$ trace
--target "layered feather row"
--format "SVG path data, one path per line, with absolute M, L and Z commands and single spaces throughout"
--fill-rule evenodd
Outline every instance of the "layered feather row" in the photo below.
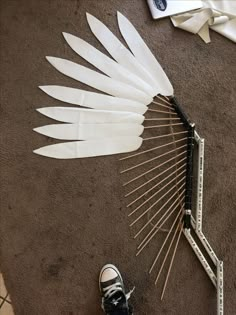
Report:
M 117 17 L 120 31 L 127 44 L 129 49 L 100 21 L 92 15 L 87 14 L 87 20 L 91 30 L 111 56 L 109 57 L 82 39 L 67 33 L 63 33 L 64 38 L 72 49 L 79 55 L 103 73 L 98 72 L 68 60 L 54 57 L 46 57 L 53 67 L 63 74 L 107 94 L 104 94 L 68 87 L 51 85 L 39 87 L 47 94 L 56 99 L 80 107 L 47 107 L 36 109 L 42 114 L 63 123 L 64 124 L 54 124 L 40 127 L 33 129 L 37 132 L 52 138 L 63 140 L 70 140 L 70 142 L 59 143 L 43 147 L 33 152 L 47 157 L 63 159 L 80 158 L 128 152 L 136 150 L 141 146 L 143 139 L 140 137 L 144 129 L 142 124 L 144 120 L 144 115 L 148 109 L 148 105 L 152 103 L 154 97 L 159 94 L 169 96 L 173 95 L 173 88 L 164 71 L 135 28 L 119 11 Z

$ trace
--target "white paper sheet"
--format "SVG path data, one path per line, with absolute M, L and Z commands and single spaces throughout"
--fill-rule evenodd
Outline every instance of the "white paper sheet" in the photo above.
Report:
M 91 30 L 104 47 L 109 53 L 117 62 L 125 67 L 130 71 L 138 76 L 145 81 L 150 83 L 156 90 L 156 94 L 160 93 L 159 88 L 157 84 L 155 79 L 148 71 L 132 54 L 114 34 L 106 27 L 103 23 L 93 16 L 87 13 L 87 19 Z
M 102 94 L 83 90 L 74 88 L 60 86 L 50 85 L 48 86 L 39 86 L 40 89 L 50 96 L 58 100 L 68 103 L 85 107 L 93 108 L 97 110 L 122 111 L 132 112 L 136 113 L 143 114 L 147 111 L 148 107 L 139 102 L 131 100 Z
M 95 71 L 90 69 L 68 60 L 60 58 L 52 57 L 47 56 L 47 59 L 57 70 L 66 75 L 74 79 L 93 87 L 94 88 L 102 91 L 108 94 L 115 96 L 129 99 L 141 102 L 145 105 L 149 104 L 152 100 L 152 97 L 141 91 L 131 86 L 121 82 L 108 77 Z
M 123 66 L 119 64 L 82 39 L 75 36 L 67 33 L 63 33 L 64 36 L 67 42 L 70 46 L 75 52 L 94 66 L 105 74 L 114 79 L 132 86 L 144 92 L 153 97 L 155 96 L 155 89 L 147 82 L 146 82 Z
M 128 123 L 126 124 L 115 123 L 111 124 L 53 124 L 40 127 L 33 129 L 38 133 L 42 134 L 49 137 L 61 140 L 84 140 L 91 139 L 112 137 L 123 136 L 140 136 L 143 132 L 144 128 L 141 124 Z
M 44 115 L 48 117 L 62 122 L 73 123 L 89 124 L 94 123 L 98 124 L 109 123 L 129 123 L 142 124 L 144 120 L 144 116 L 136 113 L 128 112 L 120 112 L 101 110 L 86 109 L 70 107 L 45 107 L 43 108 L 38 108 L 37 111 Z
M 134 151 L 140 147 L 142 143 L 142 139 L 139 137 L 116 137 L 112 138 L 106 138 L 93 140 L 79 141 L 63 143 L 55 144 L 46 146 L 33 151 L 34 153 L 52 158 L 63 159 L 84 158 L 88 157 L 101 156 L 122 153 Z
M 173 88 L 167 76 L 159 63 L 144 41 L 130 21 L 119 12 L 117 14 L 118 19 L 118 23 L 121 33 L 130 49 L 139 62 L 150 72 L 155 79 L 158 86 L 161 94 L 167 96 L 172 96 L 174 92 L 173 93 Z

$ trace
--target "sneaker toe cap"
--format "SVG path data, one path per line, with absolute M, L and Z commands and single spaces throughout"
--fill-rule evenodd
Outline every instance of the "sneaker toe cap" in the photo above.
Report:
M 116 278 L 118 276 L 115 270 L 111 268 L 106 268 L 102 273 L 101 278 L 101 282 L 106 282 Z

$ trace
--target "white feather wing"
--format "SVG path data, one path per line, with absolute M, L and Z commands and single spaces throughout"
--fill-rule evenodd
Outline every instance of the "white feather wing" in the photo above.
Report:
M 101 138 L 121 136 L 140 136 L 145 128 L 139 124 L 122 124 L 118 123 L 116 124 L 53 124 L 40 127 L 34 129 L 34 131 L 49 137 L 62 140 L 83 140 Z
M 68 60 L 60 58 L 52 57 L 46 57 L 49 62 L 59 71 L 64 74 L 72 78 L 88 85 L 94 88 L 102 91 L 108 94 L 115 96 L 129 99 L 133 100 L 138 101 L 146 105 L 150 103 L 152 99 L 152 97 L 141 91 L 129 85 L 125 84 L 121 82 L 108 77 L 95 71 L 90 69 Z
M 144 114 L 147 111 L 148 107 L 139 102 L 131 100 L 93 92 L 91 92 L 79 89 L 67 87 L 52 85 L 47 86 L 40 86 L 39 88 L 45 92 L 45 93 L 54 98 L 61 101 L 72 104 L 96 109 L 97 110 L 123 111 L 132 112 L 140 114 Z M 65 110 L 67 109 L 65 106 Z
M 34 153 L 44 156 L 60 159 L 87 158 L 88 157 L 101 156 L 115 154 L 129 152 L 137 150 L 142 144 L 142 138 L 134 136 L 130 136 L 128 137 L 120 137 L 97 139 L 94 140 L 78 141 L 50 145 L 34 150 Z
M 112 78 L 124 83 L 128 84 L 146 93 L 151 96 L 155 96 L 155 90 L 147 83 L 139 77 L 128 70 L 123 66 L 116 62 L 82 39 L 73 35 L 67 33 L 63 33 L 64 38 L 72 49 L 79 55 L 94 66 L 105 74 Z
M 155 78 L 156 82 L 160 89 L 160 93 L 163 95 L 169 96 L 173 95 L 173 88 L 170 82 L 163 69 L 140 35 L 135 28 L 127 18 L 118 12 L 118 22 L 121 33 L 130 49 L 134 55 L 152 75 Z

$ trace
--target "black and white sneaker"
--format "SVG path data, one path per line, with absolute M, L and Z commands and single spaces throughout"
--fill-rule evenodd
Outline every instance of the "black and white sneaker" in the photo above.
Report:
M 100 273 L 99 280 L 99 287 L 102 297 L 102 308 L 107 315 L 132 315 L 132 309 L 128 302 L 132 292 L 134 291 L 134 287 L 130 292 L 126 294 L 123 282 L 123 280 L 119 271 L 115 266 L 111 264 L 106 264 L 102 269 Z

